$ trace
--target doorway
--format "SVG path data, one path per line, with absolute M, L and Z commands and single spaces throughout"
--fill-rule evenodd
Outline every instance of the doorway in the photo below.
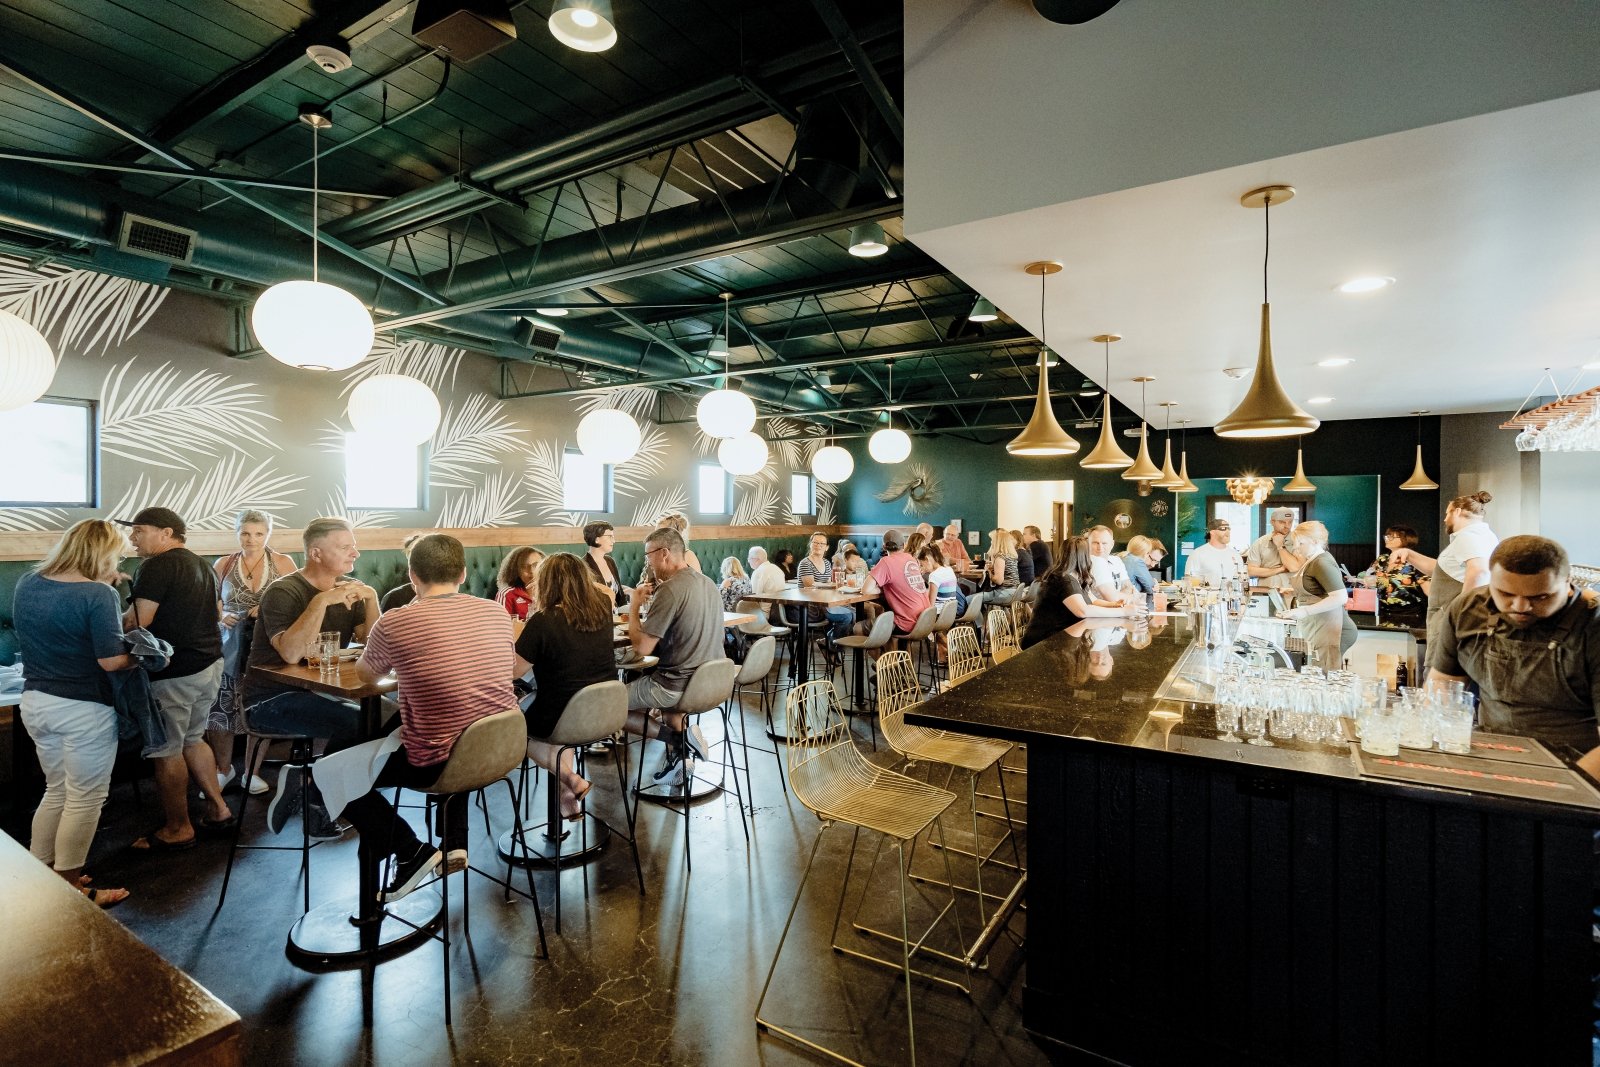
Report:
M 1054 505 L 1058 503 L 1066 505 L 1066 512 L 1070 516 L 1074 484 L 1072 480 L 1049 481 L 1002 481 L 997 484 L 997 503 L 998 527 L 1010 530 L 1020 530 L 1025 526 L 1032 525 L 1040 528 L 1043 540 L 1054 543 L 1058 537 L 1065 537 L 1070 530 L 1070 526 L 1059 529 L 1050 529 L 1054 522 Z

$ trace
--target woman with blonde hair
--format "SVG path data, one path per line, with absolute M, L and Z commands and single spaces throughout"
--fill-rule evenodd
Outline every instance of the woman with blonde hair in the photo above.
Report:
M 35 745 L 45 777 L 45 793 L 33 816 L 30 852 L 97 904 L 106 908 L 129 897 L 125 888 L 86 887 L 83 869 L 105 799 L 117 751 L 118 725 L 108 673 L 134 666 L 123 642 L 118 593 L 111 587 L 128 544 L 115 524 L 90 518 L 72 525 L 33 571 L 23 576 L 16 585 L 13 615 L 25 674 L 19 715 Z
M 591 784 L 575 771 L 571 749 L 562 753 L 559 768 L 556 760 L 558 748 L 544 740 L 552 733 L 571 698 L 585 686 L 616 679 L 612 634 L 613 603 L 578 556 L 557 552 L 539 566 L 536 578 L 536 608 L 516 641 L 515 678 L 533 669 L 537 688 L 534 702 L 526 713 L 528 728 L 528 756 L 558 780 L 561 817 L 572 821 L 582 817 L 582 801 Z
M 219 614 L 222 633 L 223 670 L 218 694 L 211 708 L 205 737 L 214 753 L 220 787 L 226 787 L 235 777 L 233 758 L 235 735 L 245 731 L 241 679 L 263 592 L 275 579 L 298 569 L 293 559 L 267 545 L 274 527 L 271 517 L 258 510 L 242 510 L 236 515 L 234 524 L 239 551 L 220 557 L 213 566 L 219 589 Z M 265 794 L 270 787 L 258 774 L 268 746 L 262 745 L 257 748 L 256 765 L 248 769 L 244 785 L 253 795 Z
M 998 528 L 990 531 L 988 550 L 985 555 L 984 574 L 978 590 L 986 592 L 985 607 L 1010 605 L 1021 590 L 1017 559 L 1016 543 L 1009 530 Z
M 545 554 L 535 548 L 525 546 L 514 549 L 504 558 L 497 574 L 497 587 L 496 600 L 505 607 L 508 613 L 519 619 L 526 620 L 534 608 L 535 576 L 545 558 Z
M 686 516 L 679 512 L 666 512 L 657 521 L 657 528 L 665 527 L 677 531 L 683 539 L 685 545 L 684 558 L 690 568 L 698 573 L 702 572 L 702 568 L 697 556 L 689 547 L 689 533 L 690 525 Z
M 735 611 L 739 602 L 751 594 L 751 583 L 737 557 L 728 555 L 720 565 L 721 582 L 719 587 L 725 611 Z
M 1329 536 L 1325 525 L 1316 521 L 1304 521 L 1291 530 L 1288 539 L 1290 550 L 1304 561 L 1300 570 L 1294 574 L 1291 587 L 1295 595 L 1296 607 L 1282 612 L 1279 617 L 1299 621 L 1299 634 L 1304 639 L 1313 664 L 1327 670 L 1342 670 L 1344 655 L 1357 639 L 1357 630 L 1346 609 L 1349 595 L 1338 565 L 1327 551 Z

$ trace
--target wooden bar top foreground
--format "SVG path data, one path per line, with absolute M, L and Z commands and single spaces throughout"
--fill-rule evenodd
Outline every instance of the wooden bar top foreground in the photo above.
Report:
M 6 903 L 5 935 L 0 961 L 0 1061 L 22 1064 L 158 1063 L 231 1067 L 242 1062 L 240 1016 L 184 973 L 171 965 L 8 837 L 0 833 L 0 891 Z

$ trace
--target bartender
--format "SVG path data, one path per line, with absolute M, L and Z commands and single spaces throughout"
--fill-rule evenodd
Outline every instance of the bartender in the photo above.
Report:
M 1600 705 L 1600 607 L 1573 589 L 1566 550 L 1551 539 L 1522 534 L 1500 542 L 1489 558 L 1487 587 L 1464 591 L 1438 619 L 1438 637 L 1429 643 L 1430 679 L 1472 680 L 1479 688 L 1481 724 L 1485 729 L 1531 736 L 1556 749 L 1570 748 L 1583 755 L 1577 764 L 1593 776 L 1600 776 L 1600 735 L 1595 712 Z

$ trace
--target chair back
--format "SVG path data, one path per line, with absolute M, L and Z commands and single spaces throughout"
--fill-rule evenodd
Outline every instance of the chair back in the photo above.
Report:
M 1002 648 L 1018 649 L 1017 640 L 1013 627 L 1010 613 L 1006 610 L 998 608 L 987 613 L 986 623 L 991 654 L 1000 663 L 998 654 Z
M 984 670 L 983 654 L 978 642 L 976 630 L 964 627 L 952 630 L 948 638 L 949 684 L 953 685 Z
M 895 620 L 895 614 L 891 611 L 883 611 L 877 615 L 862 647 L 864 649 L 878 649 L 884 647 L 889 641 L 893 635 Z
M 760 681 L 769 673 L 773 665 L 776 649 L 776 639 L 770 635 L 759 638 L 750 645 L 735 680 L 735 685 L 747 685 Z
M 877 701 L 878 725 L 890 747 L 902 755 L 908 755 L 912 731 L 904 722 L 904 710 L 921 699 L 921 685 L 909 653 L 905 651 L 893 651 L 880 656 L 877 666 Z
M 992 649 L 991 657 L 994 665 L 997 666 L 1005 662 L 1011 658 L 1019 654 L 1020 649 L 1013 646 L 1003 646 Z
M 861 785 L 872 783 L 879 775 L 856 748 L 830 680 L 817 680 L 798 685 L 791 690 L 785 704 L 786 759 L 790 787 L 804 806 L 822 819 L 836 818 Z
M 957 617 L 959 605 L 955 599 L 949 599 L 937 603 L 935 620 L 933 626 L 933 633 L 947 633 L 954 625 Z
M 737 624 L 740 632 L 752 636 L 770 634 L 774 629 L 768 618 L 767 610 L 769 606 L 764 603 L 746 600 L 740 600 L 736 607 L 736 611 L 741 614 L 749 614 L 757 617 L 754 621 Z
M 621 681 L 611 680 L 586 686 L 571 697 L 547 740 L 549 744 L 560 746 L 586 745 L 611 736 L 626 726 L 628 707 L 627 688 Z
M 902 640 L 913 641 L 926 638 L 932 631 L 937 615 L 937 607 L 930 606 L 922 611 L 918 616 L 910 632 L 902 636 Z
M 527 741 L 526 720 L 518 707 L 482 717 L 468 725 L 457 738 L 438 780 L 423 792 L 441 795 L 470 792 L 487 786 L 506 776 L 522 762 L 526 755 Z
M 980 623 L 983 602 L 985 598 L 985 594 L 979 591 L 968 598 L 966 609 L 956 621 L 956 626 L 967 626 L 978 627 Z
M 700 713 L 717 707 L 730 698 L 739 664 L 726 658 L 709 661 L 697 667 L 689 679 L 679 700 L 670 710 L 685 713 Z
M 1020 643 L 1020 635 L 1025 632 L 1032 616 L 1032 607 L 1030 603 L 1018 597 L 1010 606 L 1012 618 L 1013 632 Z

